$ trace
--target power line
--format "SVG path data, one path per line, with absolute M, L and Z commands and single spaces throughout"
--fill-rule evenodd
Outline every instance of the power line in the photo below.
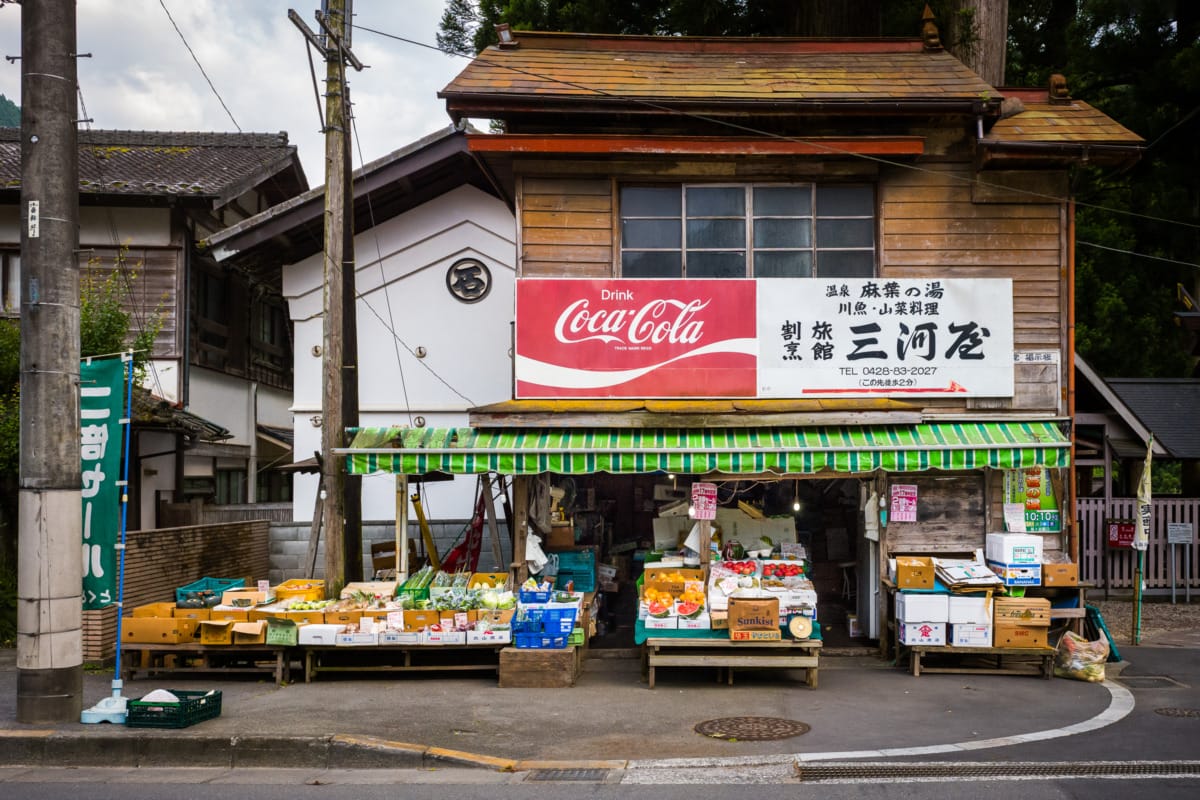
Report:
M 1103 245 L 1096 243 L 1079 240 L 1075 240 L 1077 244 L 1111 252 L 1142 258 L 1159 261 L 1172 264 L 1194 268 L 1200 268 L 1200 264 L 1172 259 Z
M 167 8 L 164 0 L 159 0 L 160 5 L 183 43 L 189 54 L 200 70 L 208 85 L 233 123 L 239 133 L 243 132 L 230 110 L 212 82 L 200 61 L 195 54 L 183 33 L 178 26 Z

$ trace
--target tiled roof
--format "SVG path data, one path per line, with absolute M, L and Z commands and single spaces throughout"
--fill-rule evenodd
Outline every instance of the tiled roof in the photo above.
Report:
M 985 143 L 996 142 L 1012 143 L 1097 144 L 1137 145 L 1143 142 L 1142 138 L 1102 112 L 1082 101 L 1073 99 L 1063 103 L 1050 103 L 1046 91 L 1005 90 L 1003 94 L 1020 102 L 1020 111 L 995 123 L 985 138 Z
M 135 196 L 186 196 L 210 199 L 237 194 L 274 175 L 281 183 L 279 194 L 283 198 L 308 188 L 296 154 L 296 146 L 288 144 L 287 134 L 124 131 L 116 130 L 79 131 L 79 181 L 81 193 Z M 0 189 L 19 188 L 21 179 L 20 128 L 0 128 Z
M 1167 449 L 1173 458 L 1191 460 L 1200 459 L 1200 430 L 1195 423 L 1200 416 L 1200 381 L 1189 379 L 1148 379 L 1110 378 L 1105 381 L 1112 390 Z
M 473 60 L 440 94 L 454 113 L 456 105 L 499 99 L 550 102 L 556 100 L 595 101 L 608 99 L 654 103 L 777 103 L 796 105 L 819 103 L 870 102 L 895 106 L 896 102 L 978 101 L 997 97 L 997 91 L 948 52 L 924 52 L 919 41 L 883 40 L 809 40 L 801 39 L 598 36 L 517 31 L 517 48 L 490 47 Z

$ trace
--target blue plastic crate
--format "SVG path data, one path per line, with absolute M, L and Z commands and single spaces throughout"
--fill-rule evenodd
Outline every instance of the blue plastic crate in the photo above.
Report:
M 215 605 L 219 603 L 221 594 L 228 589 L 245 588 L 245 580 L 241 578 L 229 579 L 222 578 L 204 577 L 199 580 L 176 589 L 176 599 L 177 605 L 181 605 L 187 601 L 190 596 L 195 596 L 203 601 L 206 597 L 216 597 L 215 602 L 206 603 L 206 605 Z
M 522 603 L 544 603 L 549 601 L 553 593 L 553 589 L 539 590 L 518 589 L 518 601 Z
M 514 633 L 548 635 L 570 634 L 574 626 L 577 613 L 575 609 L 551 609 L 522 609 L 513 619 L 512 625 Z
M 551 635 L 524 633 L 514 633 L 514 646 L 519 649 L 563 649 L 567 647 L 569 635 Z

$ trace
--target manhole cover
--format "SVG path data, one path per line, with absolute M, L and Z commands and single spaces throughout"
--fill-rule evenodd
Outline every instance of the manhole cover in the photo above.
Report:
M 1185 688 L 1184 685 L 1167 676 L 1130 676 L 1122 675 L 1119 679 L 1121 683 L 1125 684 L 1129 689 L 1160 689 Z
M 1155 713 L 1164 716 L 1171 717 L 1194 718 L 1200 718 L 1200 709 L 1194 708 L 1185 708 L 1167 707 L 1155 709 Z
M 782 718 L 745 716 L 713 719 L 699 723 L 693 728 L 697 733 L 712 738 L 743 741 L 759 741 L 784 739 L 804 734 L 810 730 L 810 726 L 802 722 Z

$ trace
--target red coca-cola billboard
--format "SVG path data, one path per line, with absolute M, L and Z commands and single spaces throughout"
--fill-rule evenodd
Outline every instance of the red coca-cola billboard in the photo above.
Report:
M 640 280 L 522 279 L 517 281 L 515 370 L 517 398 L 588 398 L 754 397 L 757 391 L 756 289 L 754 280 Z

